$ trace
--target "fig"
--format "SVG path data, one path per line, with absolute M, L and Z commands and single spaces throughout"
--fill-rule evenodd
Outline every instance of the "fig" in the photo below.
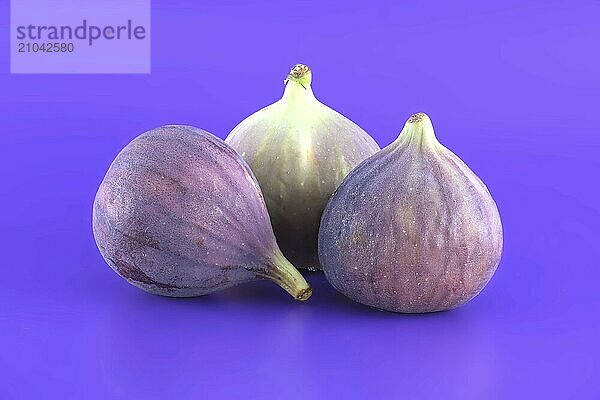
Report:
M 417 113 L 409 118 L 398 138 L 391 144 L 365 161 L 350 173 L 331 198 L 323 214 L 319 235 L 319 257 L 327 279 L 339 292 L 360 303 L 384 310 L 407 313 L 421 313 L 448 310 L 462 305 L 477 295 L 490 280 L 500 261 L 503 244 L 502 225 L 497 207 L 484 183 L 470 170 L 462 160 L 437 141 L 430 118 L 425 113 Z
M 299 268 L 319 269 L 317 246 L 318 229 L 322 213 L 331 195 L 349 171 L 365 159 L 379 150 L 377 143 L 356 124 L 316 99 L 311 88 L 312 72 L 308 66 L 300 64 L 293 67 L 286 80 L 283 98 L 251 115 L 234 128 L 225 141 L 235 149 L 247 161 L 257 178 L 264 195 L 276 237 L 284 254 Z
M 199 296 L 257 279 L 271 279 L 298 300 L 306 300 L 311 294 L 311 289 L 302 276 L 282 254 L 276 243 L 265 204 L 257 182 L 250 169 L 240 156 L 220 139 L 200 129 L 189 126 L 169 125 L 151 130 L 137 137 L 120 152 L 110 166 L 96 194 L 93 209 L 93 232 L 101 254 L 112 269 L 132 284 L 153 294 L 175 297 Z

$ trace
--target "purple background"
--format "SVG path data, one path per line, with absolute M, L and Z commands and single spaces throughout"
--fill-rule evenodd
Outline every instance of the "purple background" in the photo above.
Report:
M 600 57 L 598 53 L 600 6 L 598 2 L 511 1 L 485 5 L 475 2 L 400 4 L 393 2 L 262 1 L 255 4 L 243 1 L 154 1 L 152 5 L 152 74 L 148 75 L 9 75 L 8 1 L 0 8 L 0 120 L 2 129 L 0 167 L 0 229 L 2 285 L 0 292 L 0 396 L 4 399 L 45 398 L 246 398 L 253 396 L 292 399 L 339 398 L 600 398 L 599 197 Z M 418 316 L 383 313 L 355 304 L 336 293 L 318 273 L 306 276 L 316 289 L 308 304 L 298 304 L 274 284 L 256 283 L 197 299 L 166 299 L 146 294 L 123 281 L 105 264 L 95 246 L 91 231 L 91 203 L 98 185 L 115 154 L 138 133 L 166 123 L 191 123 L 223 137 L 244 117 L 281 96 L 285 74 L 296 61 L 309 64 L 314 71 L 313 86 L 317 98 L 355 120 L 383 146 L 393 141 L 409 114 L 423 110 L 431 116 L 439 139 L 461 157 L 486 182 L 499 206 L 505 228 L 505 250 L 499 270 L 482 294 L 468 305 L 452 312 Z

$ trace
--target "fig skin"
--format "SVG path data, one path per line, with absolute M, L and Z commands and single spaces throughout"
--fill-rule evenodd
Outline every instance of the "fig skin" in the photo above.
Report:
M 500 261 L 503 244 L 502 225 L 497 207 L 485 185 L 459 158 L 437 141 L 429 117 L 423 113 L 417 113 L 409 119 L 397 140 L 377 154 L 366 160 L 350 173 L 331 198 L 323 214 L 319 235 L 319 257 L 327 278 L 336 289 L 348 297 L 360 303 L 388 311 L 407 313 L 426 313 L 452 309 L 466 303 L 480 292 L 492 277 Z
M 277 240 L 284 254 L 299 268 L 320 269 L 317 249 L 319 225 L 322 213 L 331 195 L 349 172 L 363 160 L 380 150 L 379 146 L 368 134 L 352 121 L 317 100 L 311 88 L 312 72 L 308 66 L 299 64 L 293 68 L 288 76 L 283 97 L 278 101 L 254 113 L 235 127 L 225 141 L 239 152 L 250 166 L 258 180 L 265 198 Z
M 306 300 L 312 291 L 301 275 L 284 257 L 277 246 L 262 195 L 253 174 L 240 156 L 221 140 L 202 130 L 189 126 L 170 125 L 154 129 L 137 137 L 121 151 L 111 165 L 96 194 L 93 209 L 93 232 L 101 254 L 112 269 L 132 284 L 150 293 L 173 297 L 200 296 L 245 282 L 266 278 L 274 281 L 299 300 Z

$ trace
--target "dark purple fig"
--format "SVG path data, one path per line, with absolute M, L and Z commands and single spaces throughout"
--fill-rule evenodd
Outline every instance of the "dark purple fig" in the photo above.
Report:
M 502 226 L 496 205 L 483 182 L 455 155 L 437 141 L 429 117 L 421 112 L 410 117 L 396 141 L 361 164 L 350 173 L 331 198 L 323 214 L 319 236 L 319 257 L 327 278 L 336 289 L 355 301 L 378 308 L 395 312 L 418 313 L 446 310 L 462 305 L 477 295 L 491 278 L 500 261 L 503 244 Z
M 230 287 L 241 283 L 265 278 L 274 281 L 298 300 L 306 300 L 312 293 L 306 281 L 282 254 L 276 243 L 265 204 L 257 182 L 249 168 L 239 155 L 221 140 L 202 130 L 188 126 L 171 125 L 158 128 L 145 133 L 136 138 L 121 151 L 111 165 L 96 195 L 93 211 L 93 229 L 97 244 L 107 263 L 130 283 L 151 293 L 175 297 L 199 296 Z

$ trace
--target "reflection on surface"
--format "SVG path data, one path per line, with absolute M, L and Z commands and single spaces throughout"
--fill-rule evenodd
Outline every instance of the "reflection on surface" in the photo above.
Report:
M 430 376 L 436 380 L 436 389 L 442 397 L 446 386 L 461 387 L 460 392 L 469 397 L 486 397 L 493 392 L 496 381 L 496 358 L 493 333 L 490 327 L 475 321 L 481 317 L 467 311 L 419 316 L 404 316 L 373 310 L 348 301 L 334 291 L 319 273 L 308 276 L 316 291 L 310 303 L 303 304 L 294 302 L 282 291 L 268 282 L 261 282 L 203 298 L 189 299 L 167 299 L 149 295 L 136 290 L 123 290 L 95 321 L 94 346 L 102 366 L 102 379 L 110 383 L 115 395 L 159 393 L 172 396 L 190 392 L 190 382 L 198 394 L 208 394 L 226 385 L 231 396 L 247 396 L 249 391 L 257 395 L 271 393 L 303 393 L 304 398 L 318 398 L 338 386 L 341 391 L 345 382 L 364 383 L 356 385 L 359 395 L 387 394 L 395 382 L 413 382 L 429 386 L 422 376 Z M 417 393 L 424 389 L 431 391 L 431 387 L 399 387 L 398 393 Z M 255 382 L 251 388 L 235 387 L 238 382 Z

